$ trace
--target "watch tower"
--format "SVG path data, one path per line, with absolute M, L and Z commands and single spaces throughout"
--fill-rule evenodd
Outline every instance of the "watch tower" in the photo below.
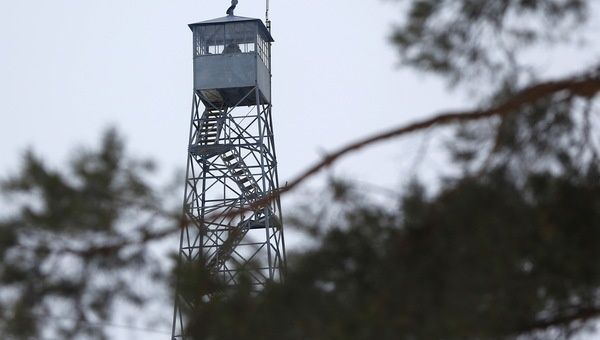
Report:
M 181 231 L 179 258 L 182 263 L 201 261 L 210 274 L 227 285 L 237 285 L 242 270 L 246 273 L 258 291 L 269 281 L 281 281 L 285 262 L 285 253 L 280 201 L 277 193 L 279 185 L 272 119 L 271 70 L 271 44 L 273 40 L 269 28 L 259 19 L 234 16 L 235 2 L 227 16 L 188 25 L 193 33 L 193 52 L 194 86 L 187 159 L 184 205 L 186 224 Z M 176 294 L 172 340 L 185 339 L 186 323 L 202 320 L 185 320 L 183 308 L 194 308 L 193 303 Z M 268 203 L 257 205 L 260 199 L 268 196 L 274 198 Z M 231 214 L 239 210 L 244 212 Z

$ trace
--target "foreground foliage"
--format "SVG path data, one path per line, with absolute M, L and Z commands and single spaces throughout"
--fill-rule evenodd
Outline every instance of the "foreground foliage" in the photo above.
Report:
M 501 339 L 524 335 L 554 338 L 560 334 L 565 337 L 584 326 L 586 320 L 600 315 L 600 267 L 597 260 L 600 256 L 600 169 L 593 167 L 569 178 L 546 173 L 532 174 L 520 185 L 502 168 L 478 177 L 468 177 L 449 182 L 433 197 L 425 197 L 422 186 L 414 185 L 397 211 L 389 211 L 368 203 L 357 203 L 329 227 L 317 248 L 297 256 L 290 266 L 286 284 L 272 286 L 254 297 L 250 286 L 243 286 L 226 296 L 203 302 L 192 316 L 197 321 L 191 329 L 197 339 Z
M 53 169 L 31 152 L 26 153 L 20 173 L 2 181 L 2 193 L 7 200 L 8 212 L 0 222 L 0 331 L 3 339 L 28 339 L 46 336 L 65 339 L 106 339 L 101 323 L 112 319 L 115 302 L 141 304 L 150 296 L 149 292 L 138 289 L 141 278 L 162 277 L 163 271 L 142 240 L 161 220 L 158 208 L 158 191 L 144 178 L 154 167 L 151 162 L 133 160 L 125 154 L 123 142 L 114 130 L 108 130 L 98 150 L 80 150 L 66 168 Z M 139 240 L 133 244 L 124 240 Z

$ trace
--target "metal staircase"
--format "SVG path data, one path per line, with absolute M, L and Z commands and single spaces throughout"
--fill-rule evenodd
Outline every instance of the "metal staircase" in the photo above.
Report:
M 220 155 L 232 176 L 231 178 L 234 180 L 239 187 L 243 196 L 248 202 L 252 203 L 261 196 L 262 191 L 240 154 L 235 148 L 233 148 Z
M 242 205 L 251 205 L 264 197 L 264 193 L 237 148 L 231 145 L 219 144 L 220 136 L 226 118 L 226 110 L 207 110 L 203 113 L 198 131 L 197 145 L 191 146 L 203 157 L 210 158 L 218 155 L 227 169 L 231 179 L 236 183 L 240 190 Z M 249 230 L 254 229 L 281 226 L 280 221 L 268 205 L 253 206 L 254 218 L 240 221 L 237 226 L 228 228 L 228 237 L 207 260 L 207 267 L 214 272 L 218 272 L 231 257 L 236 248 L 243 240 Z
M 198 145 L 213 145 L 217 143 L 219 134 L 223 124 L 222 112 L 217 110 L 205 110 L 201 120 L 201 126 L 198 132 Z

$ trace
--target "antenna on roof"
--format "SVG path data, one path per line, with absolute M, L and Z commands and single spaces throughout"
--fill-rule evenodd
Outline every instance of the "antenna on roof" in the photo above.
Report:
M 232 0 L 231 5 L 227 10 L 226 13 L 228 16 L 232 16 L 234 15 L 234 11 L 238 3 L 238 0 Z
M 271 30 L 271 22 L 269 18 L 269 0 L 266 0 L 266 15 L 265 13 L 266 19 L 266 26 L 270 33 Z

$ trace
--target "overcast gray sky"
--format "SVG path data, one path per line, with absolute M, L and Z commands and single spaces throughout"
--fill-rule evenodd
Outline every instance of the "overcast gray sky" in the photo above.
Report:
M 156 159 L 165 171 L 185 167 L 192 91 L 191 34 L 186 24 L 222 16 L 230 2 L 226 0 L 150 0 L 142 1 L 104 0 L 77 1 L 71 0 L 0 0 L 0 176 L 16 169 L 22 149 L 30 146 L 54 165 L 66 159 L 75 145 L 96 143 L 103 128 L 114 124 L 126 137 L 130 148 L 138 154 Z M 438 110 L 472 105 L 461 92 L 451 92 L 437 79 L 398 69 L 396 55 L 388 40 L 393 25 L 400 16 L 400 8 L 391 1 L 367 0 L 289 1 L 271 0 L 271 14 L 275 42 L 273 52 L 273 81 L 274 119 L 280 178 L 285 182 L 320 157 L 323 153 L 356 138 L 401 123 L 424 117 Z M 420 144 L 419 137 L 369 149 L 342 162 L 337 168 L 342 175 L 387 187 L 402 185 L 402 172 L 412 164 Z M 264 18 L 265 0 L 240 0 L 236 15 Z M 139 333 L 139 339 L 156 339 L 148 334 Z M 572 64 L 563 60 L 560 69 L 568 69 Z M 435 161 L 426 170 L 437 171 Z

